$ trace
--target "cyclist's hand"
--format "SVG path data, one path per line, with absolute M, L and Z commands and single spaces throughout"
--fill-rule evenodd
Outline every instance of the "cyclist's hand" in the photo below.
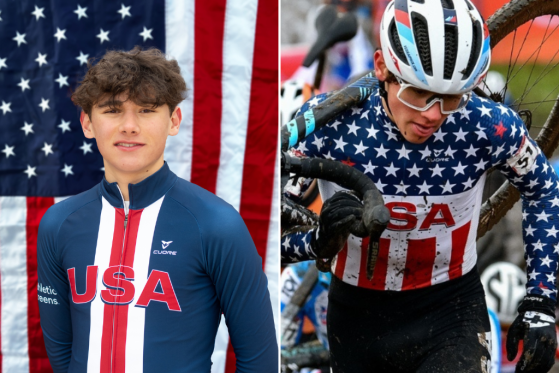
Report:
M 319 258 L 332 258 L 342 249 L 348 237 L 351 227 L 357 219 L 361 219 L 363 211 L 363 206 L 359 199 L 353 195 L 344 191 L 340 191 L 335 193 L 332 197 L 324 202 L 321 212 L 319 222 L 319 227 L 316 234 L 316 253 Z
M 516 367 L 516 372 L 549 372 L 555 361 L 555 354 L 557 346 L 557 340 L 555 326 L 555 317 L 550 315 L 555 307 L 550 304 L 551 300 L 542 297 L 534 296 L 527 296 L 519 308 L 519 314 L 511 326 L 508 332 L 506 344 L 508 361 L 512 361 L 517 356 L 519 340 L 523 340 L 523 351 L 520 359 Z

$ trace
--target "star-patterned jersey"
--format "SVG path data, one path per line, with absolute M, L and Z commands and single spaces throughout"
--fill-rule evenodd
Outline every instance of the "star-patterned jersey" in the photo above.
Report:
M 373 180 L 383 196 L 391 215 L 391 220 L 380 241 L 380 250 L 372 281 L 366 279 L 366 252 L 368 238 L 363 239 L 350 235 L 344 247 L 333 260 L 332 273 L 345 282 L 360 287 L 381 290 L 404 290 L 421 288 L 440 283 L 462 276 L 474 268 L 477 260 L 476 237 L 484 183 L 488 170 L 495 165 L 521 193 L 523 200 L 523 234 L 528 276 L 527 292 L 556 299 L 555 275 L 559 253 L 558 239 L 559 227 L 559 182 L 556 174 L 541 151 L 529 136 L 523 122 L 512 109 L 475 95 L 462 111 L 449 116 L 437 132 L 421 145 L 406 141 L 384 110 L 377 88 L 365 102 L 346 111 L 300 143 L 298 150 L 309 156 L 338 160 L 363 172 Z M 282 261 L 291 262 L 316 258 L 314 247 L 318 229 L 306 232 L 292 233 L 282 237 Z M 330 198 L 340 187 L 330 182 L 318 181 L 323 200 Z M 301 113 L 323 101 L 328 96 L 324 94 L 309 100 L 301 109 Z
M 237 372 L 277 372 L 278 351 L 266 277 L 262 269 L 262 263 L 243 220 L 234 208 L 208 191 L 177 177 L 166 165 L 142 182 L 129 185 L 130 206 L 128 214 L 117 185 L 104 180 L 92 189 L 56 204 L 49 209 L 41 221 L 38 238 L 38 293 L 41 321 L 47 352 L 54 372 L 122 373 L 175 372 L 210 372 L 215 339 L 222 313 L 225 317 L 236 356 Z

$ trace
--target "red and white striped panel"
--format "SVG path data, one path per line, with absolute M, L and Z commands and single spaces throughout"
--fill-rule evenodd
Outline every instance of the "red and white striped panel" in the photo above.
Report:
M 279 325 L 278 285 L 279 281 L 278 210 L 274 188 L 277 182 L 278 96 L 278 2 L 251 0 L 212 0 L 209 7 L 206 0 L 197 0 L 190 2 L 177 2 L 166 0 L 166 16 L 167 54 L 177 59 L 189 90 L 187 99 L 180 106 L 184 117 L 179 134 L 168 140 L 165 155 L 171 169 L 179 176 L 203 187 L 227 201 L 240 212 L 263 259 L 264 270 L 267 275 L 276 324 Z M 213 357 L 212 373 L 235 372 L 235 363 L 224 322 L 219 328 Z
M 39 223 L 47 209 L 55 203 L 54 198 L 29 197 L 0 197 L 0 280 L 1 284 L 0 307 L 0 335 L 1 359 L 0 372 L 29 373 L 37 373 L 52 372 L 47 356 L 40 327 L 39 312 L 37 298 L 37 271 L 36 246 Z
M 145 307 L 133 307 L 138 300 L 137 296 L 130 305 L 121 305 L 117 307 L 103 302 L 102 297 L 108 300 L 105 293 L 95 297 L 91 304 L 90 332 L 88 358 L 88 372 L 97 373 L 112 371 L 141 373 L 143 369 L 143 348 L 145 317 Z M 164 198 L 163 197 L 143 210 L 130 210 L 128 218 L 126 240 L 125 244 L 128 249 L 122 259 L 121 256 L 124 239 L 124 209 L 114 209 L 103 197 L 103 204 L 94 263 L 98 270 L 96 289 L 104 289 L 103 280 L 103 275 L 108 267 L 121 265 L 132 268 L 134 272 L 134 284 L 137 289 L 143 289 L 147 280 L 152 241 L 158 214 Z M 128 328 L 128 324 L 135 326 Z
M 406 290 L 425 287 L 447 281 L 469 272 L 475 265 L 477 257 L 476 249 L 477 217 L 480 211 L 484 179 L 472 189 L 452 196 L 384 196 L 385 203 L 391 213 L 391 221 L 381 238 L 379 245 L 379 253 L 373 277 L 370 282 L 366 276 L 366 257 L 368 245 L 368 238 L 363 239 L 350 235 L 346 244 L 333 263 L 333 273 L 345 282 L 356 286 L 379 290 Z M 320 192 L 326 192 L 327 198 L 340 188 L 332 185 L 324 185 Z

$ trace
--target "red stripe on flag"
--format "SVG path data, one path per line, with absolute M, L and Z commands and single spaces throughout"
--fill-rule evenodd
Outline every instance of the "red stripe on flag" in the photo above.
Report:
M 195 0 L 194 39 L 194 63 L 193 130 L 192 134 L 193 138 L 191 181 L 213 193 L 216 192 L 217 175 L 220 161 L 221 127 L 222 95 L 223 44 L 226 4 L 226 0 L 211 0 L 211 7 L 206 0 Z
M 258 3 L 256 23 L 249 112 L 243 172 L 243 182 L 241 192 L 240 213 L 251 234 L 253 240 L 264 265 L 268 240 L 269 221 L 271 212 L 278 141 L 278 60 L 278 1 L 260 1 Z
M 27 212 L 26 231 L 27 247 L 28 309 L 27 313 L 28 331 L 29 365 L 29 373 L 42 372 L 40 373 L 52 372 L 45 348 L 42 330 L 40 326 L 37 286 L 38 286 L 37 267 L 37 240 L 39 224 L 47 209 L 54 204 L 54 198 L 50 197 L 27 197 Z
M 271 211 L 278 136 L 278 90 L 279 71 L 278 40 L 278 2 L 260 0 L 258 4 L 255 33 L 250 100 L 246 144 L 244 159 L 240 206 L 239 211 L 251 235 L 264 267 L 267 249 L 269 223 Z M 235 360 L 232 356 L 231 342 L 228 346 L 225 373 L 235 373 Z
M 470 221 L 468 223 L 452 232 L 452 246 L 451 259 L 449 267 L 449 279 L 453 279 L 462 276 L 462 267 L 466 244 L 469 233 L 470 227 Z
M 431 238 L 419 239 L 409 239 L 404 276 L 402 284 L 402 290 L 408 290 L 426 286 L 431 284 L 432 272 L 435 259 L 436 249 L 436 237 L 429 237 Z
M 339 278 L 343 280 L 343 276 L 345 269 L 346 262 L 348 253 L 348 245 L 347 240 L 342 250 L 337 254 L 334 275 Z
M 227 373 L 231 372 L 232 373 L 236 371 L 236 358 L 230 339 L 227 347 L 226 358 L 226 363 L 224 372 Z
M 127 323 L 128 309 L 129 305 L 115 305 L 105 304 L 104 309 L 101 360 L 101 370 L 110 369 L 106 370 L 116 373 L 125 373 L 125 356 Z M 115 209 L 116 212 L 115 227 L 111 252 L 109 266 L 115 266 L 120 265 L 132 267 L 134 259 L 137 235 L 142 212 L 144 210 L 129 210 L 127 229 L 124 229 L 124 211 L 121 209 Z
M 388 256 L 390 245 L 390 239 L 385 238 L 381 238 L 379 242 L 379 252 L 376 264 L 373 273 L 373 277 L 370 282 L 366 281 L 363 286 L 371 289 L 380 290 L 384 290 L 386 281 L 387 270 L 388 264 L 387 265 Z M 366 280 L 366 259 L 367 261 L 366 255 L 362 259 L 362 265 L 364 269 L 360 273 L 360 284 L 362 278 Z

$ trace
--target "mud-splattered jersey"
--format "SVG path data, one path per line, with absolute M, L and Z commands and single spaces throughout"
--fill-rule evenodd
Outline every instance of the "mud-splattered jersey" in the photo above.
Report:
M 46 347 L 54 372 L 122 373 L 127 372 L 210 372 L 216 333 L 223 313 L 226 319 L 237 360 L 237 372 L 277 372 L 278 352 L 270 300 L 261 260 L 243 221 L 234 208 L 209 192 L 176 176 L 165 164 L 159 171 L 137 184 L 129 184 L 130 206 L 126 215 L 118 185 L 105 180 L 90 190 L 52 206 L 41 220 L 38 239 L 38 287 L 40 314 Z
M 391 220 L 380 241 L 380 252 L 372 280 L 367 280 L 365 266 L 368 241 L 351 235 L 343 249 L 333 261 L 332 272 L 345 282 L 356 286 L 380 290 L 403 290 L 420 288 L 444 282 L 463 275 L 473 269 L 476 263 L 476 236 L 484 182 L 489 169 L 495 165 L 523 195 L 523 233 L 528 275 L 527 292 L 556 299 L 555 277 L 558 255 L 559 212 L 558 177 L 541 151 L 529 136 L 523 122 L 512 109 L 474 95 L 465 109 L 448 117 L 437 132 L 421 145 L 406 141 L 384 110 L 377 90 L 362 104 L 347 111 L 299 144 L 299 150 L 309 156 L 339 160 L 356 168 L 370 177 L 383 195 L 385 203 L 391 214 Z M 317 232 L 313 230 L 305 233 L 293 233 L 282 238 L 282 257 L 285 262 L 315 258 L 314 246 Z M 319 186 L 324 201 L 341 188 L 331 183 L 320 181 Z M 307 102 L 300 111 L 305 111 L 324 100 L 327 95 L 320 95 Z

